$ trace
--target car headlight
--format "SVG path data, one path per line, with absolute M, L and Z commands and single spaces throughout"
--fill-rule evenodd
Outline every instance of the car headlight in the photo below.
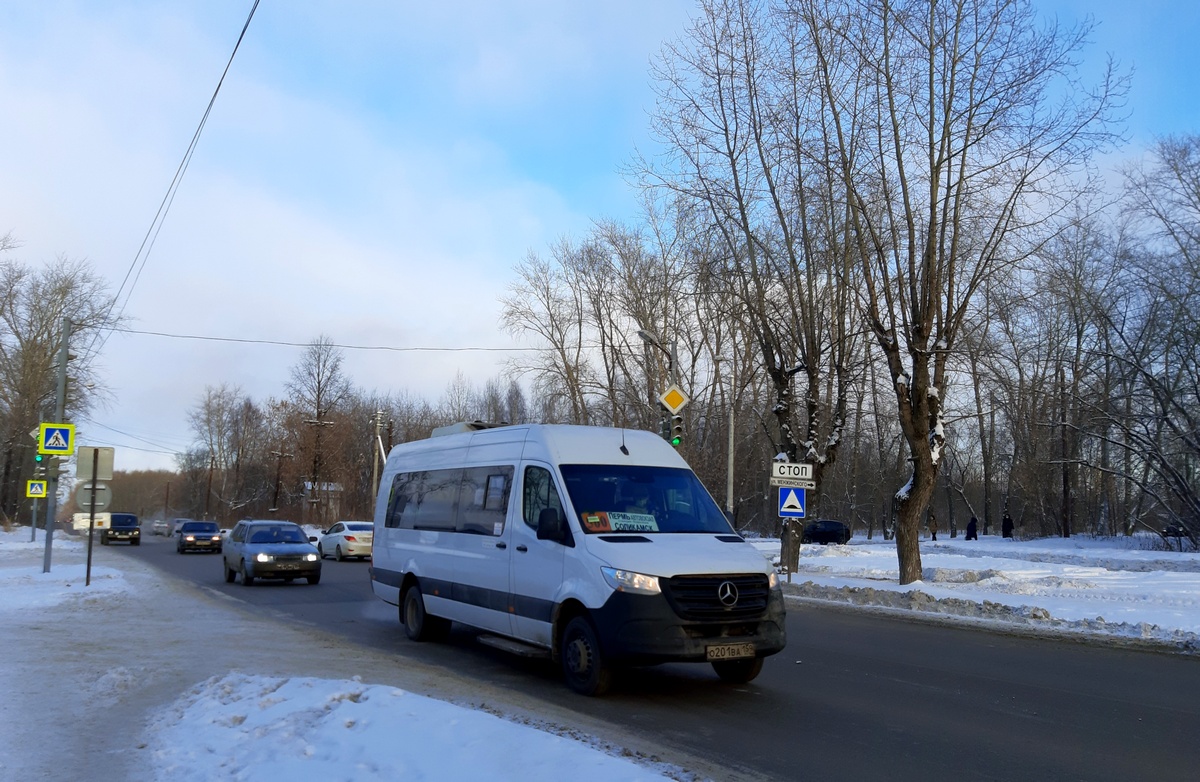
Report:
M 195 541 L 195 537 L 191 535 L 185 536 L 185 540 L 189 542 L 193 542 Z
M 778 574 L 774 571 L 771 571 L 768 576 L 768 583 L 770 589 L 774 589 L 779 588 L 780 582 Z
M 661 590 L 658 577 L 607 567 L 601 567 L 602 573 L 609 586 L 618 591 L 647 595 L 660 594 Z
M 310 553 L 305 556 L 305 561 L 312 562 L 318 561 L 319 558 L 318 555 L 314 553 Z
M 214 541 L 220 541 L 221 539 L 219 535 L 213 535 L 215 536 L 211 536 L 211 540 Z
M 271 555 L 263 553 L 260 553 L 255 556 L 255 561 L 262 563 L 268 563 L 273 561 L 274 557 Z

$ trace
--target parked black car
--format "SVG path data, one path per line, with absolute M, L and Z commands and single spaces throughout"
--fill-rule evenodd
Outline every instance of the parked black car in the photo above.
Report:
M 108 545 L 113 542 L 123 541 L 133 545 L 140 545 L 140 531 L 139 520 L 136 515 L 127 513 L 111 513 L 109 528 L 101 530 L 100 539 L 101 545 Z
M 833 520 L 814 520 L 806 524 L 802 533 L 802 543 L 818 543 L 823 545 L 828 543 L 843 544 L 847 543 L 852 536 L 852 533 L 848 526 L 841 522 Z

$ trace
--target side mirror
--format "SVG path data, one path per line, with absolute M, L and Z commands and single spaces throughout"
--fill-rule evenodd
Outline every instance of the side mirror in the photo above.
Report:
M 573 547 L 574 541 L 560 511 L 553 508 L 545 508 L 539 513 L 537 531 L 537 539 L 555 541 Z
M 308 538 L 309 542 L 318 542 L 318 537 L 314 536 L 309 536 Z

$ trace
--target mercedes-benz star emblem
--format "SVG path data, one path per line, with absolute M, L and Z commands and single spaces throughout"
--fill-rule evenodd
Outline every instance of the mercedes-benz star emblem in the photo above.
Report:
M 739 597 L 737 588 L 735 584 L 729 581 L 723 581 L 718 588 L 718 598 L 723 605 L 727 607 L 733 607 L 737 602 Z

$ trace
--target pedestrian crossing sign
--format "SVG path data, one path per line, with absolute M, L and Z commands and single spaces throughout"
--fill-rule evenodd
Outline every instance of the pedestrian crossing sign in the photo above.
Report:
M 73 454 L 75 449 L 75 442 L 74 438 L 75 428 L 74 424 L 56 423 L 43 423 L 39 425 L 38 453 L 46 455 L 69 456 Z
M 45 498 L 47 495 L 47 483 L 43 480 L 29 480 L 27 483 L 27 491 L 26 496 L 30 498 Z
M 779 516 L 783 518 L 805 518 L 806 489 L 782 486 L 779 488 Z

